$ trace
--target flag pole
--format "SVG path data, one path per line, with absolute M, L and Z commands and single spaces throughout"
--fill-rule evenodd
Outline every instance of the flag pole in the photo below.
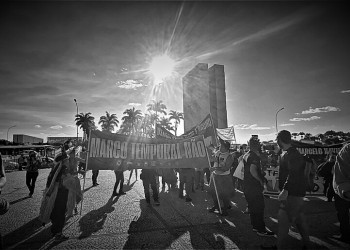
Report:
M 214 175 L 216 175 L 212 172 L 211 171 L 210 178 L 210 182 L 213 181 L 214 188 L 218 203 L 220 213 L 222 213 L 220 202 L 218 194 L 216 185 Z M 208 151 L 207 149 L 208 149 L 206 146 L 207 157 L 209 165 L 211 168 L 210 163 Z M 204 139 L 204 136 L 203 137 Z
M 83 183 L 83 192 L 85 189 L 86 173 L 88 169 L 88 163 L 90 148 L 91 142 L 90 144 L 91 138 L 91 129 L 89 129 L 89 136 L 88 145 L 88 149 L 86 153 L 85 170 L 84 178 Z M 84 192 L 82 198 L 81 202 L 80 215 L 81 217 L 83 204 L 84 198 Z

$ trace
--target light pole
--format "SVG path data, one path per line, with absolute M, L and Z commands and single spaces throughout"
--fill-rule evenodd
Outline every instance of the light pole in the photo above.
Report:
M 276 122 L 276 131 L 278 134 L 278 129 L 277 120 L 277 116 L 280 111 L 284 109 L 284 108 L 285 107 L 281 108 L 276 112 L 276 120 L 275 118 Z
M 8 140 L 8 134 L 10 129 L 14 127 L 16 127 L 16 125 L 12 125 L 14 126 L 9 127 L 7 131 L 7 142 Z
M 77 101 L 78 100 L 74 99 L 75 105 L 76 103 L 77 112 L 76 113 L 78 117 L 78 106 Z M 78 125 L 76 126 L 77 128 L 77 132 L 76 143 L 78 143 Z

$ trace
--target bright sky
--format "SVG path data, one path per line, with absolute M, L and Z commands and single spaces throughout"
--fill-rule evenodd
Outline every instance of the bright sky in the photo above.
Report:
M 350 114 L 350 72 L 349 67 L 350 21 L 345 2 L 324 1 L 320 2 L 262 1 L 186 2 L 148 1 L 104 2 L 79 1 L 69 2 L 8 2 L 0 7 L 0 85 L 1 89 L 0 108 L 0 138 L 12 140 L 12 134 L 24 134 L 45 138 L 49 136 L 76 136 L 74 117 L 76 113 L 74 98 L 78 101 L 79 112 L 91 112 L 97 122 L 106 111 L 117 114 L 120 122 L 125 109 L 134 107 L 143 111 L 152 99 L 163 100 L 169 110 L 182 111 L 182 77 L 198 63 L 221 64 L 225 66 L 228 122 L 229 126 L 234 125 L 238 143 L 245 143 L 252 134 L 258 134 L 261 140 L 275 139 L 275 118 L 277 110 L 284 107 L 278 114 L 278 129 L 317 134 L 331 130 L 349 132 Z M 153 78 L 148 70 L 153 58 L 166 53 L 176 61 L 173 75 L 155 89 Z

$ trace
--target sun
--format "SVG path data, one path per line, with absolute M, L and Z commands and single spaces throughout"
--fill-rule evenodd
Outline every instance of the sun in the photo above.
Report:
M 156 83 L 159 83 L 167 77 L 171 76 L 174 70 L 175 62 L 173 59 L 168 56 L 169 55 L 164 54 L 164 55 L 157 56 L 153 58 L 150 65 L 149 70 L 153 75 L 155 79 Z

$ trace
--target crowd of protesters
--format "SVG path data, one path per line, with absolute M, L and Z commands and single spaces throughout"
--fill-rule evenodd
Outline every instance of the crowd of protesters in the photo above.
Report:
M 304 250 L 310 246 L 309 231 L 304 212 L 304 198 L 306 194 L 306 187 L 304 179 L 304 159 L 297 149 L 291 145 L 291 132 L 282 129 L 277 136 L 278 148 L 267 155 L 257 136 L 252 136 L 247 145 L 242 145 L 232 152 L 230 148 L 230 143 L 220 139 L 218 147 L 211 146 L 210 168 L 206 169 L 183 168 L 177 169 L 141 169 L 140 179 L 143 183 L 145 197 L 147 204 L 151 205 L 151 187 L 153 201 L 156 206 L 160 206 L 159 192 L 160 184 L 158 176 L 162 176 L 162 192 L 168 184 L 168 191 L 178 190 L 178 197 L 185 200 L 185 202 L 191 202 L 196 190 L 204 191 L 207 189 L 211 196 L 213 205 L 207 212 L 227 216 L 231 205 L 231 200 L 235 195 L 235 190 L 240 189 L 244 194 L 247 204 L 246 213 L 249 213 L 252 230 L 262 237 L 270 237 L 276 234 L 266 227 L 264 219 L 265 206 L 264 193 L 267 183 L 264 172 L 266 166 L 272 167 L 279 166 L 279 173 L 278 184 L 280 192 L 278 196 L 279 201 L 277 243 L 278 249 L 286 249 L 286 240 L 290 226 L 294 224 L 301 235 Z M 55 240 L 61 240 L 66 238 L 62 233 L 65 222 L 67 218 L 77 212 L 77 205 L 82 199 L 82 192 L 78 176 L 78 172 L 85 176 L 86 166 L 86 150 L 82 147 L 73 146 L 72 141 L 66 141 L 60 154 L 55 157 L 55 164 L 48 177 L 40 211 L 39 219 L 44 223 L 52 222 L 51 232 Z M 350 143 L 337 154 L 330 154 L 326 162 L 320 165 L 317 172 L 324 177 L 326 183 L 325 194 L 329 201 L 335 200 L 335 205 L 340 225 L 340 232 L 339 239 L 348 243 L 350 234 L 349 218 L 350 198 L 350 165 Z M 30 192 L 29 196 L 33 195 L 39 167 L 36 155 L 32 154 L 27 164 L 26 182 Z M 114 170 L 116 181 L 112 192 L 112 196 L 126 195 L 123 189 L 125 169 Z M 235 178 L 233 174 L 240 163 L 244 166 L 244 176 L 243 180 Z M 96 170 L 93 174 L 93 186 L 97 185 L 97 176 Z M 4 184 L 4 171 L 1 171 L 2 183 L 0 189 Z M 135 168 L 135 177 L 138 181 L 138 174 Z M 129 182 L 132 175 L 130 170 Z

